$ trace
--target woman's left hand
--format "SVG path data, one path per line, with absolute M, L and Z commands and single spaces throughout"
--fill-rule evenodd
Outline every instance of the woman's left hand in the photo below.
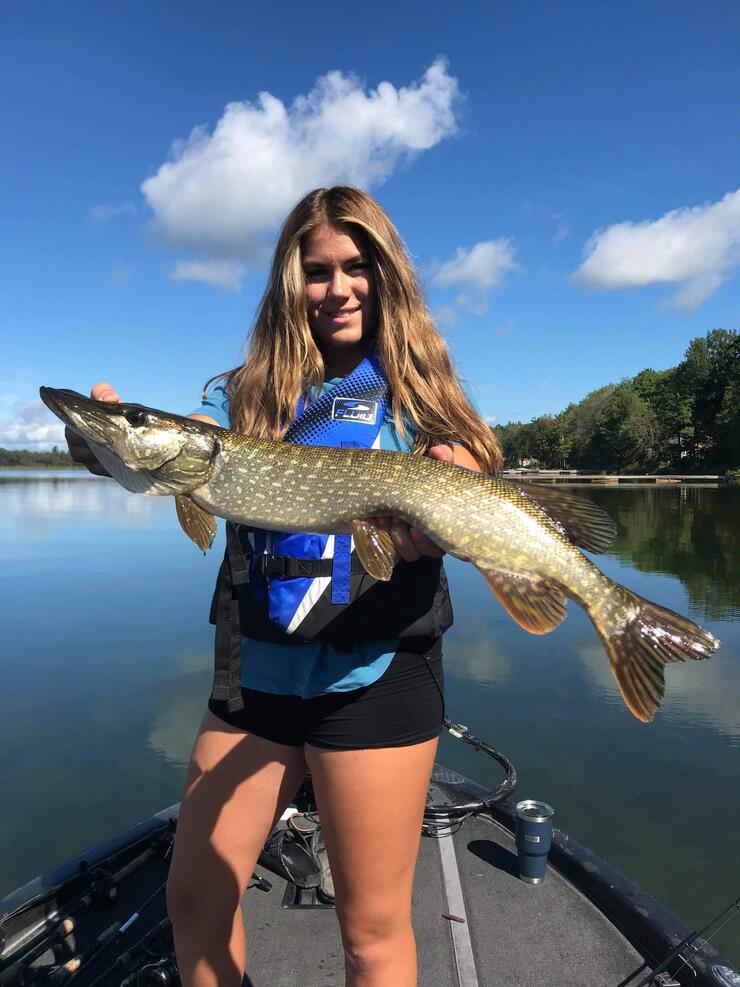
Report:
M 416 561 L 424 555 L 440 558 L 446 553 L 425 534 L 417 529 L 409 526 L 399 518 L 383 516 L 375 518 L 376 523 L 390 532 L 398 555 L 406 561 Z M 451 446 L 442 444 L 430 447 L 427 454 L 432 458 L 481 472 L 481 468 L 475 459 L 465 447 L 458 445 Z

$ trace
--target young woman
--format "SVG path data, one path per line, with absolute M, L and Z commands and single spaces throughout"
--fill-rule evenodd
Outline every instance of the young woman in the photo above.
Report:
M 376 583 L 357 569 L 348 536 L 325 538 L 257 531 L 229 552 L 247 551 L 251 576 L 240 611 L 241 672 L 237 683 L 220 678 L 217 648 L 216 685 L 195 743 L 185 785 L 168 890 L 180 976 L 185 987 L 237 987 L 242 981 L 247 952 L 239 904 L 266 838 L 310 769 L 332 871 L 349 987 L 411 987 L 416 984 L 416 951 L 411 922 L 411 893 L 426 795 L 443 715 L 441 636 L 452 620 L 440 551 L 427 537 L 394 518 L 376 518 L 391 534 L 398 559 L 390 583 Z M 427 310 L 398 232 L 377 202 L 358 189 L 337 187 L 310 192 L 290 213 L 280 233 L 267 289 L 256 317 L 246 362 L 211 388 L 193 417 L 262 437 L 328 445 L 365 445 L 423 454 L 469 468 L 497 472 L 502 462 L 495 438 L 467 401 Z M 94 472 L 104 472 L 79 439 L 70 438 L 70 450 Z M 108 383 L 93 387 L 95 399 L 120 400 Z M 222 572 L 239 563 L 228 553 Z M 383 805 L 383 826 L 377 826 L 377 805 Z

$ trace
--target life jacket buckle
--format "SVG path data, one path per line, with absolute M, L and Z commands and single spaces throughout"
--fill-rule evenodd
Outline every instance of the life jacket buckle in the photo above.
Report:
M 287 573 L 287 557 L 266 553 L 260 556 L 259 568 L 261 573 L 268 578 L 284 578 Z

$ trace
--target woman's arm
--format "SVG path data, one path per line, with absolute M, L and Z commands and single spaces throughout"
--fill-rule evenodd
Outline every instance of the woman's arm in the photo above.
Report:
M 215 419 L 209 416 L 200 414 L 192 414 L 187 417 L 192 419 L 202 421 L 214 425 L 218 427 L 223 427 Z

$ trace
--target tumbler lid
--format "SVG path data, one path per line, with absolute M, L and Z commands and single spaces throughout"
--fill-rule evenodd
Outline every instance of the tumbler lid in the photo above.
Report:
M 516 813 L 521 819 L 536 822 L 544 822 L 549 820 L 554 814 L 554 809 L 548 804 L 541 801 L 531 800 L 523 800 L 516 804 Z

